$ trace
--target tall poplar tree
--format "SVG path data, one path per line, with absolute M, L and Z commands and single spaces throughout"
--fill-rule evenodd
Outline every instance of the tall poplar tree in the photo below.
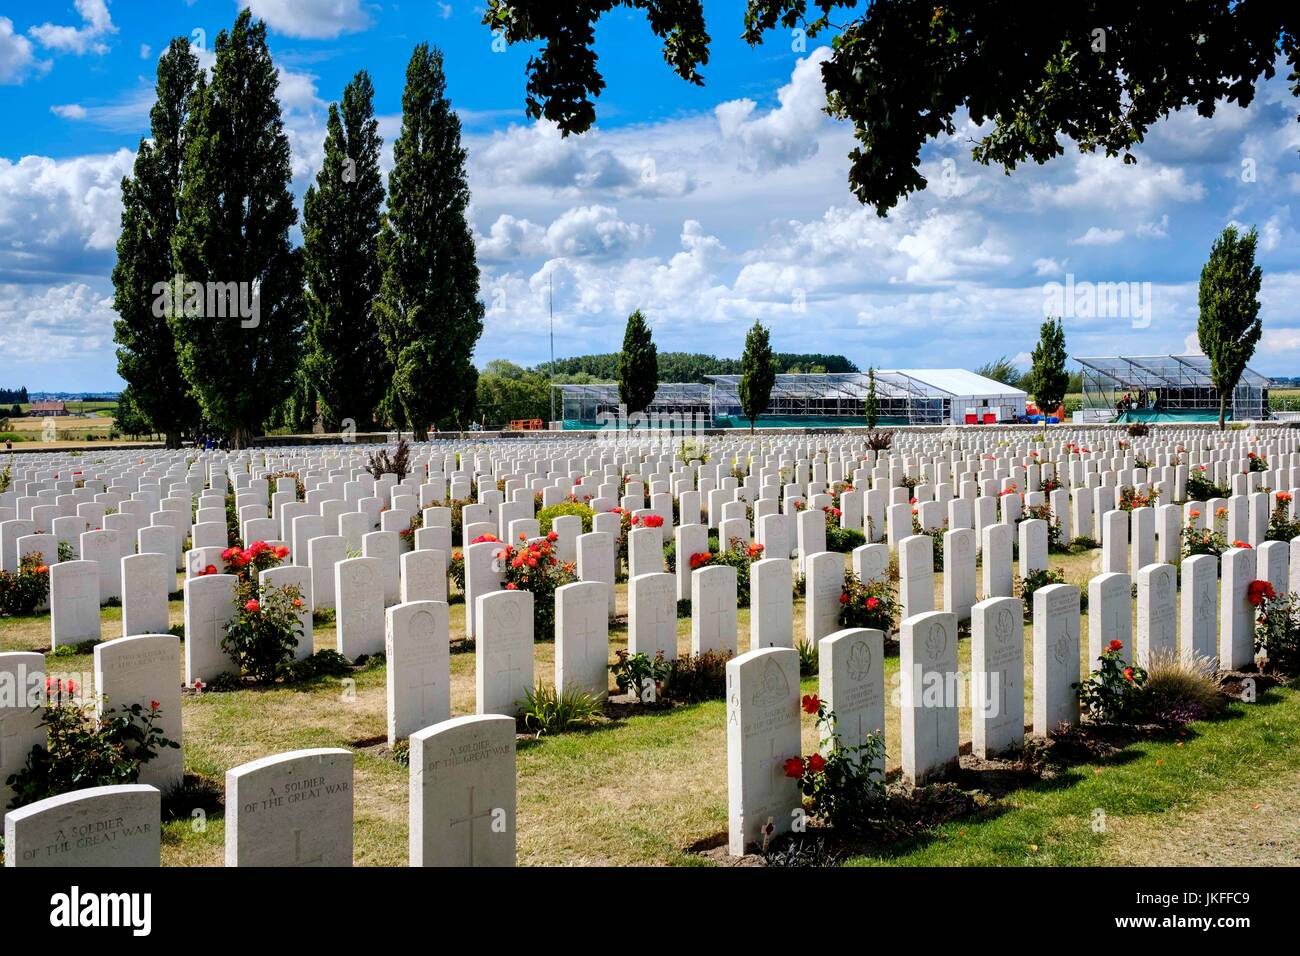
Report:
M 658 372 L 657 349 L 653 342 L 650 328 L 639 308 L 630 314 L 626 326 L 622 350 L 619 356 L 619 398 L 629 415 L 645 411 L 653 401 L 658 386 Z
M 1066 370 L 1067 356 L 1062 321 L 1059 317 L 1049 319 L 1041 325 L 1039 342 L 1031 354 L 1032 362 L 1027 384 L 1044 419 L 1058 408 L 1064 400 L 1068 387 L 1069 377 Z
M 289 232 L 298 219 L 290 189 L 290 150 L 277 97 L 277 75 L 266 44 L 266 26 L 244 9 L 230 31 L 220 31 L 214 44 L 215 62 L 210 83 L 200 75 L 186 131 L 187 139 L 178 227 L 173 240 L 174 266 L 187 283 L 198 283 L 203 302 L 191 299 L 189 291 L 174 300 L 169 321 L 176 338 L 179 364 L 209 421 L 229 433 L 234 448 L 247 447 L 276 406 L 291 392 L 299 363 L 303 321 L 301 252 L 290 245 Z
M 1224 430 L 1227 406 L 1262 334 L 1262 324 L 1258 317 L 1260 306 L 1258 298 L 1262 280 L 1261 270 L 1255 263 L 1257 232 L 1254 228 L 1242 235 L 1233 226 L 1227 226 L 1213 244 L 1210 256 L 1201 273 L 1198 294 L 1198 341 L 1202 351 L 1210 359 L 1210 376 L 1219 398 L 1219 430 Z
M 868 428 L 874 430 L 877 426 L 879 415 L 879 404 L 874 367 L 869 367 L 868 374 L 867 392 L 864 411 Z
M 770 344 L 769 331 L 757 321 L 747 334 L 744 352 L 741 359 L 742 370 L 738 390 L 741 407 L 750 423 L 751 434 L 760 415 L 767 409 L 772 389 L 775 383 L 775 364 Z
M 164 309 L 155 307 L 159 297 L 154 287 L 173 278 L 171 240 L 177 225 L 177 207 L 186 141 L 185 132 L 199 72 L 198 62 L 185 38 L 176 38 L 157 62 L 156 101 L 150 111 L 151 137 L 139 143 L 132 175 L 123 178 L 121 226 L 113 272 L 115 321 L 114 338 L 117 343 L 118 374 L 128 383 L 133 406 L 164 435 L 168 448 L 180 448 L 182 433 L 196 424 L 200 413 L 177 362 L 173 336 Z
M 341 104 L 330 104 L 322 168 L 306 194 L 303 205 L 305 296 L 307 321 L 304 371 L 319 396 L 320 414 L 325 431 L 337 431 L 343 419 L 351 419 L 360 427 L 369 428 L 384 391 L 384 354 L 372 309 L 381 285 L 377 246 L 384 190 L 379 161 L 382 143 L 373 109 L 373 86 L 369 75 L 361 70 L 344 89 Z
M 447 98 L 442 52 L 421 43 L 414 51 L 407 68 L 401 131 L 394 145 L 394 167 L 389 176 L 388 210 L 382 221 L 378 246 L 382 280 L 375 312 L 391 375 L 385 406 L 413 430 L 417 440 L 426 440 L 429 426 L 462 425 L 474 408 L 477 372 L 470 359 L 482 331 L 484 308 L 478 298 L 479 276 L 472 233 L 464 215 L 470 200 L 460 122 Z

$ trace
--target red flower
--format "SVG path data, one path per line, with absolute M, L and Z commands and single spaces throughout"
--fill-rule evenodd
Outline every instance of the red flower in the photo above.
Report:
M 797 779 L 803 776 L 805 767 L 803 759 L 796 757 L 785 760 L 784 767 L 784 771 L 787 777 Z
M 269 549 L 271 547 L 264 541 L 256 541 L 246 550 L 246 555 L 251 556 L 255 556 Z
M 48 573 L 48 567 L 45 565 L 39 565 L 34 569 L 34 573 L 39 574 L 44 574 Z
M 840 596 L 840 604 L 847 604 L 849 601 L 849 595 L 846 593 L 842 593 Z
M 64 686 L 64 688 L 68 694 L 76 694 L 77 690 L 77 686 L 75 681 L 69 678 Z
M 1123 647 L 1123 642 L 1116 639 L 1110 642 L 1108 648 L 1112 652 L 1119 652 Z
M 510 582 L 505 585 L 505 590 L 517 590 L 516 583 Z
M 1269 581 L 1263 580 L 1254 580 L 1249 584 L 1247 596 L 1250 603 L 1258 608 L 1265 600 L 1272 600 L 1276 598 L 1275 590 Z
M 290 549 L 286 546 L 281 545 L 274 548 L 273 551 L 274 556 L 278 559 L 284 559 L 289 555 Z
M 1232 548 L 1248 549 L 1252 549 L 1252 546 L 1248 543 L 1243 541 L 1237 540 L 1232 543 Z
M 807 758 L 807 769 L 811 772 L 816 773 L 820 772 L 825 768 L 826 762 L 824 758 L 818 753 L 814 753 Z
M 303 606 L 303 602 L 300 598 L 296 598 L 292 601 L 292 605 L 296 608 L 300 608 Z
M 549 531 L 546 537 L 548 541 L 553 542 L 558 541 L 558 533 L 554 531 Z
M 244 610 L 249 613 L 256 613 L 260 611 L 260 603 L 255 599 L 250 599 L 244 606 Z
M 802 698 L 802 707 L 805 713 L 812 714 L 816 714 L 820 706 L 820 702 L 817 695 L 804 695 Z
M 156 711 L 160 709 L 160 702 L 156 700 L 152 700 L 150 703 L 150 710 Z
M 218 570 L 216 566 L 210 564 L 203 569 L 199 576 L 204 576 L 217 574 Z
M 1132 667 L 1126 667 L 1123 672 L 1126 679 L 1130 682 L 1132 682 L 1134 678 L 1133 677 L 1134 672 Z
M 871 596 L 873 597 L 868 597 L 865 603 L 867 609 L 872 610 L 876 609 L 880 603 L 878 598 Z
M 225 561 L 231 561 L 237 554 L 241 553 L 241 549 L 237 547 L 231 547 L 222 552 L 221 558 Z

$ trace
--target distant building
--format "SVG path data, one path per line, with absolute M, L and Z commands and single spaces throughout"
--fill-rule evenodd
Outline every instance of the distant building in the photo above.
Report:
M 66 406 L 64 401 L 60 400 L 45 400 L 43 401 L 33 402 L 30 406 L 30 414 L 35 416 L 40 415 L 66 415 Z

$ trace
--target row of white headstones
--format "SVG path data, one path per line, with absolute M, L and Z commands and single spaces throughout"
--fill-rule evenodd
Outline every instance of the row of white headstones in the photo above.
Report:
M 358 653 L 371 653 L 386 645 L 390 656 L 389 681 L 390 739 L 397 739 L 414 729 L 449 719 L 449 701 L 446 654 L 447 640 L 445 550 L 419 547 L 429 542 L 417 536 L 417 551 L 400 557 L 397 593 L 400 603 L 389 607 L 386 616 L 383 612 L 384 604 L 392 604 L 391 563 L 375 555 L 335 562 L 332 568 L 334 589 L 339 598 L 339 649 L 357 650 L 347 641 L 356 633 L 364 633 L 367 649 Z M 839 463 L 841 468 L 835 468 L 836 462 L 788 460 L 783 464 L 778 452 L 767 457 L 766 463 L 752 468 L 748 477 L 758 479 L 758 494 L 753 503 L 759 540 L 765 537 L 776 546 L 770 550 L 785 549 L 785 542 L 793 538 L 802 546 L 793 550 L 808 576 L 808 591 L 809 597 L 805 631 L 806 638 L 813 642 L 846 635 L 825 633 L 833 628 L 843 574 L 842 556 L 805 550 L 816 541 L 819 529 L 824 534 L 824 518 L 817 510 L 822 504 L 818 497 L 825 495 L 814 479 L 823 467 L 829 474 L 838 471 L 843 474 L 844 458 Z M 470 631 L 484 643 L 478 656 L 477 679 L 478 711 L 485 716 L 495 713 L 513 713 L 524 689 L 532 686 L 532 619 L 531 596 L 520 592 L 499 591 L 499 579 L 493 583 L 490 576 L 497 572 L 493 560 L 502 546 L 491 541 L 466 548 L 466 563 L 470 594 L 469 609 L 477 605 L 482 626 Z M 673 601 L 682 594 L 684 577 L 689 582 L 688 589 L 693 600 L 692 646 L 693 652 L 714 649 L 727 653 L 736 651 L 735 598 L 735 569 L 716 566 L 685 575 L 673 575 L 655 571 L 633 575 L 629 590 L 630 618 L 630 640 L 636 644 L 632 649 L 650 653 L 661 648 L 669 656 L 675 656 L 676 646 Z M 584 563 L 591 569 L 598 564 L 600 569 L 578 584 L 566 586 L 557 597 L 557 630 L 556 673 L 557 683 L 604 693 L 608 686 L 606 667 L 608 652 L 607 614 L 601 613 L 603 603 L 612 612 L 613 552 L 613 529 L 609 531 L 574 536 L 581 577 Z M 972 613 L 964 598 L 968 592 L 973 604 L 974 580 L 974 549 L 971 545 L 972 529 L 956 528 L 945 535 L 945 581 L 969 581 L 970 588 L 945 587 L 945 604 L 953 619 L 951 628 L 940 611 L 940 617 L 932 619 L 923 616 L 933 614 L 933 574 L 929 550 L 931 539 L 927 536 L 906 536 L 898 539 L 900 557 L 901 587 L 905 618 L 903 632 L 904 637 L 921 622 L 927 622 L 928 645 L 934 645 L 938 639 L 933 636 L 938 629 L 951 634 L 955 656 L 955 621 Z M 751 626 L 751 646 L 757 650 L 788 649 L 793 640 L 792 604 L 790 587 L 791 563 L 785 558 L 768 558 L 753 567 L 753 595 L 754 609 Z M 209 577 L 190 578 L 185 585 L 187 625 L 194 624 L 193 628 L 187 627 L 187 633 L 197 635 L 210 628 L 213 639 L 209 642 L 193 640 L 187 642 L 187 677 L 192 681 L 199 673 L 190 671 L 205 645 L 216 665 L 230 667 L 229 659 L 220 652 L 219 643 L 223 617 L 232 609 L 223 606 L 222 594 L 231 589 L 234 581 L 223 574 Z M 1176 640 L 1172 606 L 1172 569 L 1165 565 L 1140 566 L 1137 574 L 1139 589 L 1139 653 L 1146 653 L 1169 646 Z M 1219 635 L 1220 643 L 1229 653 L 1220 655 L 1226 662 L 1230 654 L 1240 657 L 1242 646 L 1249 648 L 1249 630 L 1250 610 L 1244 601 L 1245 586 L 1255 575 L 1255 567 L 1247 564 L 1256 556 L 1245 549 L 1235 549 L 1224 557 L 1223 593 L 1225 607 L 1232 606 L 1235 613 L 1225 616 L 1224 632 Z M 1214 584 L 1216 573 L 1208 569 L 1216 562 L 1212 557 L 1193 559 L 1184 563 L 1183 617 L 1185 633 L 1193 635 L 1193 640 L 1184 640 L 1183 649 L 1185 653 L 1205 653 L 1206 609 L 1206 592 L 1209 596 L 1209 650 L 1213 651 L 1213 605 L 1216 601 Z M 1044 683 L 1042 694 L 1038 692 L 1038 669 L 1035 670 L 1035 702 L 1042 698 L 1045 708 L 1051 699 L 1051 687 L 1069 687 L 1078 677 L 1078 591 L 1067 586 L 1059 586 L 1073 592 L 1073 598 L 1056 590 L 1044 589 L 1036 599 L 1052 600 L 1059 611 L 1053 614 L 1052 605 L 1045 607 L 1045 613 L 1034 615 L 1038 621 L 1049 622 L 1064 618 L 1073 619 L 1074 641 L 1073 670 L 1066 665 L 1052 676 L 1050 660 L 1070 656 L 1062 651 L 1067 637 L 1062 633 L 1056 634 L 1052 642 L 1053 654 L 1035 654 L 1035 663 L 1043 663 Z M 1008 513 L 1008 505 L 1020 503 L 1019 495 L 1001 495 L 1002 521 L 986 525 L 981 531 L 985 555 L 985 601 L 974 607 L 977 631 L 981 613 L 992 613 L 991 608 L 998 604 L 1000 583 L 1010 581 L 1010 533 L 1015 516 Z M 604 463 L 601 471 L 582 476 L 588 488 L 594 482 L 599 482 L 598 491 L 608 491 L 610 482 L 600 480 L 611 478 L 618 473 L 610 469 L 627 468 L 633 458 L 637 468 L 649 473 L 649 485 L 652 495 L 662 495 L 663 468 L 672 468 L 668 475 L 678 482 L 689 480 L 701 486 L 709 480 L 708 466 L 682 466 L 671 464 L 667 454 L 654 455 L 641 451 L 625 453 L 615 451 L 611 456 L 617 461 Z M 1120 635 L 1120 628 L 1127 634 L 1130 615 L 1121 613 L 1117 608 L 1128 607 L 1129 587 L 1127 574 L 1120 571 L 1106 571 L 1090 583 L 1094 606 L 1113 611 L 1109 616 L 1105 613 L 1090 615 L 1090 645 Z M 159 559 L 167 556 L 143 550 L 141 554 L 123 557 L 121 561 L 124 603 L 134 605 L 133 594 L 152 595 L 155 612 L 161 597 L 162 621 L 166 621 L 167 564 Z M 905 773 L 914 780 L 924 779 L 950 764 L 949 748 L 955 756 L 956 742 L 954 717 L 951 749 L 945 741 L 946 734 L 923 735 L 924 739 L 934 738 L 935 748 L 918 747 L 915 726 L 904 720 L 902 748 Z M 97 675 L 96 685 L 100 693 L 119 701 L 159 699 L 167 696 L 164 692 L 168 683 L 164 664 L 161 679 L 151 680 L 143 675 L 148 671 L 150 655 L 138 650 L 129 652 L 124 646 L 122 651 L 128 661 L 140 657 L 140 665 L 118 666 L 117 670 L 125 675 L 123 685 L 142 684 L 148 691 L 135 693 L 134 698 L 126 686 L 113 693 L 111 677 Z M 1046 560 L 1046 522 L 1030 520 L 1020 523 L 1021 559 L 1022 571 L 1044 565 Z M 754 760 L 749 760 L 749 777 L 755 781 L 746 787 L 746 774 L 733 767 L 732 806 L 734 811 L 754 801 L 742 798 L 747 791 L 758 800 L 758 795 L 773 792 L 773 784 L 778 782 L 775 773 L 775 764 L 767 765 L 767 775 L 754 776 Z M 710 512 L 718 516 L 718 523 L 736 521 L 740 516 L 726 513 L 725 508 L 740 503 L 727 498 L 745 496 L 745 491 L 752 489 L 753 481 L 742 485 L 733 478 L 720 476 L 721 466 L 714 466 L 712 477 L 722 481 L 724 487 L 706 490 L 710 496 Z M 1074 502 L 1098 497 L 1105 489 L 1118 487 L 1110 481 L 1126 476 L 1117 473 L 1091 471 L 1088 467 L 1089 461 L 1071 461 L 1071 469 L 1075 478 L 1087 483 L 1084 487 L 1074 489 Z M 634 572 L 639 570 L 635 565 L 652 566 L 656 557 L 661 568 L 660 529 L 645 528 L 634 531 L 629 556 Z M 1039 467 L 1032 462 L 1024 467 L 1023 477 L 1016 465 L 995 456 L 993 474 L 983 479 L 1008 487 L 1020 478 L 1029 487 L 1051 470 L 1049 466 Z M 393 475 L 392 480 L 375 483 L 369 490 L 383 490 L 386 485 L 394 504 L 407 504 L 399 497 L 408 497 L 406 491 L 414 492 L 413 497 L 436 500 L 435 492 L 440 491 L 436 481 L 397 483 Z M 809 478 L 808 485 L 786 486 L 778 489 L 785 512 L 759 514 L 766 502 L 776 503 L 772 484 L 762 479 L 772 471 L 792 470 L 800 477 L 806 469 Z M 887 546 L 868 545 L 854 553 L 854 567 L 865 578 L 881 573 L 888 558 Z M 1282 584 L 1287 582 L 1286 565 L 1287 544 L 1278 542 L 1265 545 L 1259 549 L 1260 570 L 1268 570 L 1270 578 L 1278 575 Z M 684 555 L 691 554 L 696 543 L 707 540 L 707 527 L 701 524 L 679 527 L 674 531 L 677 537 L 679 569 Z M 1123 529 L 1117 516 L 1128 519 L 1128 513 L 1110 510 L 1104 513 L 1103 527 L 1112 546 L 1103 552 L 1121 561 L 1129 549 L 1113 546 Z M 876 461 L 870 477 L 862 475 L 862 468 L 854 470 L 853 481 L 879 483 L 897 480 L 900 474 L 892 459 Z M 432 531 L 439 535 L 434 540 L 440 543 L 450 536 L 449 511 L 434 507 L 425 510 L 427 525 L 421 534 Z M 506 490 L 512 500 L 499 505 L 517 504 L 521 516 L 526 507 L 531 515 L 536 481 L 514 488 L 509 485 L 518 479 L 508 478 Z M 288 568 L 278 568 L 266 574 L 274 575 L 284 572 L 285 580 L 277 582 L 273 579 L 265 583 L 297 583 L 309 592 L 317 575 Z M 965 497 L 957 498 L 943 494 L 952 486 L 947 483 L 937 486 L 935 498 L 947 501 L 950 516 L 955 509 L 960 519 L 964 510 L 959 505 L 970 495 L 969 482 L 959 482 Z M 225 474 L 233 473 L 236 489 L 246 488 L 243 494 L 259 495 L 258 479 L 247 472 L 240 472 L 227 464 Z M 130 586 L 136 565 L 129 562 L 142 558 L 151 559 L 152 569 L 145 571 L 146 578 L 152 578 L 154 587 L 146 583 L 137 588 Z M 483 516 L 495 520 L 493 530 L 501 530 L 501 520 L 509 520 L 509 533 L 515 531 L 514 522 L 535 520 L 533 518 L 509 517 L 510 508 L 500 507 L 501 514 Z M 481 480 L 482 497 L 489 499 L 478 504 L 490 508 L 496 485 L 495 472 L 490 469 L 486 481 Z M 215 496 L 206 501 L 207 507 L 216 507 L 215 495 L 220 495 L 224 506 L 224 482 L 209 469 L 210 481 L 213 487 L 207 494 Z M 752 808 L 738 818 L 733 811 L 733 849 L 737 833 L 746 834 L 745 818 L 753 822 L 757 817 Z M 1216 461 L 1241 460 L 1239 448 L 1216 456 L 1211 448 L 1205 459 L 1219 472 Z M 1275 439 L 1264 447 L 1269 454 L 1283 454 L 1291 456 L 1290 469 L 1295 467 L 1295 452 L 1284 449 L 1282 440 Z M 622 505 L 634 505 L 644 486 L 641 481 L 629 482 L 629 493 L 622 498 Z M 164 706 L 163 712 L 174 714 L 174 739 L 180 740 L 179 715 L 179 688 L 176 688 L 176 699 L 173 707 Z M 1134 519 L 1133 555 L 1140 555 L 1139 542 L 1144 536 L 1144 524 Z M 680 484 L 675 484 L 682 514 L 690 514 L 694 501 L 689 498 L 683 503 L 680 495 L 690 493 Z M 823 683 L 833 682 L 833 654 L 824 654 Z M 175 779 L 176 770 L 167 769 L 160 763 L 151 771 L 164 777 L 159 781 L 165 785 Z M 111 646 L 122 642 L 111 642 L 96 649 L 97 673 L 101 655 L 111 661 L 114 656 Z M 910 529 L 911 505 L 905 501 L 892 501 L 888 517 L 892 526 L 899 504 L 907 507 L 908 524 Z M 357 502 L 372 495 L 357 496 L 357 491 L 367 491 L 366 481 L 353 472 L 350 482 L 361 486 L 352 494 Z M 985 508 L 985 499 L 998 503 L 998 499 L 990 495 L 977 495 L 972 510 L 977 515 Z M 364 533 L 363 542 L 373 534 L 392 537 L 373 540 L 389 542 L 398 537 L 395 530 Z M 383 645 L 375 647 L 373 622 L 386 620 L 388 626 L 378 628 Z M 922 700 L 917 713 L 939 716 L 939 710 Z M 466 542 L 473 539 L 468 536 L 477 530 L 473 521 L 466 521 L 463 527 Z M 328 481 L 321 481 L 308 491 L 308 501 L 325 484 L 334 484 L 335 476 Z M 854 640 L 851 644 L 855 649 L 858 665 L 863 659 L 862 640 Z M 15 733 L 10 732 L 11 720 L 6 725 L 6 737 L 10 743 L 10 755 L 14 752 Z M 544 485 L 542 489 L 564 487 L 565 480 L 572 480 L 572 473 L 567 471 L 559 484 Z M 451 473 L 452 484 L 463 483 L 468 479 L 464 473 Z M 282 479 L 276 495 L 292 494 L 292 488 L 284 488 L 283 483 L 293 479 Z M 739 760 L 744 747 L 732 747 L 733 763 Z M 904 488 L 892 488 L 889 492 L 891 500 L 906 492 Z M 795 716 L 797 728 L 797 663 L 794 682 Z M 37 490 L 37 498 L 44 489 L 33 489 L 31 480 L 19 478 L 27 482 L 22 491 Z M 1240 475 L 1247 483 L 1258 479 L 1259 472 Z M 942 462 L 931 459 L 930 466 L 938 473 L 942 473 Z M 916 464 L 904 459 L 901 472 L 905 474 Z M 799 513 L 795 502 L 801 500 L 807 504 L 809 510 Z M 1010 603 L 1003 600 L 998 614 L 1009 613 Z M 990 567 L 1005 568 L 992 575 L 995 584 L 990 588 Z M 732 666 L 738 666 L 752 657 L 752 653 L 732 662 Z M 773 739 L 767 739 L 767 749 L 775 753 L 778 749 Z M 64 605 L 57 593 L 53 598 L 56 611 Z M 293 503 L 283 498 L 277 504 L 281 509 L 296 502 L 296 494 Z M 851 514 L 852 497 L 849 506 L 843 508 L 842 521 Z M 740 698 L 729 692 L 729 702 L 740 706 Z M 797 534 L 782 536 L 792 522 Z M 256 514 L 247 514 L 244 523 L 259 520 Z M 192 553 L 187 564 L 192 571 L 197 566 Z M 92 578 L 98 583 L 103 574 L 97 568 Z M 974 665 L 973 670 L 983 674 L 992 673 L 987 667 L 983 670 Z M 652 537 L 656 546 L 653 552 L 643 546 L 650 543 Z M 397 556 L 397 549 L 392 547 L 384 557 Z M 618 515 L 605 516 L 597 515 L 597 521 L 602 518 L 618 520 Z M 199 507 L 205 506 L 204 492 L 200 491 Z M 1054 633 L 1049 623 L 1044 623 L 1045 634 Z M 172 523 L 165 519 L 154 527 L 166 527 Z M 883 695 L 866 694 L 867 699 L 883 699 Z M 923 484 L 918 491 L 918 499 L 927 493 Z M 475 583 L 483 583 L 482 593 L 476 593 Z M 476 572 L 470 569 L 481 569 L 480 581 L 475 582 Z M 1111 462 L 1122 466 L 1128 463 L 1122 458 Z M 164 635 L 151 635 L 150 640 L 167 639 Z M 503 816 L 498 813 L 495 822 L 499 829 Z M 953 555 L 953 568 L 949 570 L 948 555 Z M 132 616 L 124 607 L 124 622 Z M 570 490 L 577 491 L 583 485 L 574 483 Z M 582 561 L 584 552 L 591 552 L 588 561 Z M 934 760 L 925 756 L 932 748 L 934 752 Z M 293 858 L 309 859 L 295 851 Z M 64 564 L 97 563 L 83 560 Z M 90 574 L 68 576 L 90 579 Z M 174 482 L 169 490 L 173 494 L 178 490 Z M 770 682 L 771 667 L 764 664 Z M 1241 504 L 1230 500 L 1229 505 L 1241 508 Z M 862 724 L 859 717 L 860 727 L 871 725 L 871 719 Z M 401 648 L 407 644 L 410 650 L 404 655 Z M 734 723 L 733 715 L 729 713 L 729 728 Z M 1025 504 L 1040 503 L 1029 497 Z M 867 492 L 867 497 L 874 492 L 886 490 L 880 488 Z M 404 657 L 411 662 L 409 668 L 404 666 Z M 293 516 L 295 524 L 305 516 Z M 1006 693 L 997 695 L 1004 701 L 1008 699 Z M 759 721 L 757 726 L 764 726 L 771 721 Z M 240 508 L 247 507 L 256 502 L 245 502 Z M 1018 668 L 1005 668 L 1019 675 Z M 859 638 L 872 632 L 857 632 Z M 104 532 L 82 532 L 93 536 Z M 147 488 L 144 492 L 147 505 L 149 493 Z M 840 502 L 844 505 L 846 495 L 841 495 Z M 625 457 L 630 461 L 620 462 L 616 459 Z M 66 503 L 56 503 L 56 507 L 66 507 Z M 1004 718 L 1008 708 L 1000 708 Z M 959 476 L 963 471 L 954 470 L 954 476 Z M 1066 697 L 1072 702 L 1074 694 L 1070 693 Z M 96 492 L 94 486 L 87 482 L 92 492 Z M 311 543 L 316 539 L 308 538 L 309 552 Z M 529 529 L 525 527 L 522 531 L 526 537 Z M 1291 562 L 1293 566 L 1300 567 L 1300 562 Z M 992 490 L 985 485 L 978 490 Z M 322 501 L 335 501 L 339 499 L 327 498 Z M 7 520 L 29 520 L 15 517 Z M 848 525 L 853 526 L 854 522 L 851 516 Z M 1213 508 L 1206 508 L 1208 513 L 1213 514 Z M 661 513 L 649 508 L 648 513 Z M 61 576 L 52 574 L 56 582 Z M 97 628 L 92 640 L 99 636 Z M 401 515 L 403 509 L 393 508 Z M 1005 561 L 996 556 L 1003 553 Z M 32 498 L 27 493 L 20 498 Z M 671 522 L 671 510 L 666 518 Z M 1237 660 L 1233 666 L 1237 666 L 1243 661 Z M 783 759 L 793 754 L 785 752 Z M 37 484 L 44 479 L 35 477 Z M 1258 513 L 1256 505 L 1251 514 Z M 877 728 L 884 721 L 876 721 Z M 745 842 L 754 835 L 750 832 Z M 165 583 L 157 587 L 160 579 Z M 1138 509 L 1137 514 L 1148 509 Z M 439 656 L 438 647 L 444 651 Z M 989 467 L 980 465 L 987 472 Z M 654 558 L 644 557 L 653 553 Z M 1013 695 L 1019 701 L 1019 693 Z M 782 821 L 776 820 L 778 828 Z M 38 507 L 24 502 L 29 507 Z M 864 529 L 872 530 L 869 524 Z M 1004 470 L 1009 474 L 998 474 Z M 96 601 L 96 622 L 98 618 Z

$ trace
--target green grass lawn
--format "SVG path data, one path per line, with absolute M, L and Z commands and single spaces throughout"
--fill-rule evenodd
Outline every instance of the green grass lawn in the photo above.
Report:
M 1184 819 L 1194 821 L 1229 796 L 1249 800 L 1285 774 L 1300 775 L 1300 691 L 1275 688 L 1255 704 L 1234 704 L 1226 717 L 1194 725 L 1185 738 L 1134 744 L 1116 756 L 1007 793 L 990 815 L 946 824 L 926 837 L 892 847 L 887 855 L 850 860 L 855 864 L 1101 864 L 1157 852 Z M 727 788 L 724 703 L 719 700 L 603 722 L 592 729 L 519 742 L 519 855 L 521 864 L 696 865 L 709 862 L 697 852 L 725 841 Z M 355 860 L 358 865 L 405 865 L 407 852 L 407 769 L 386 752 L 385 668 L 380 662 L 344 680 L 328 677 L 307 685 L 185 697 L 185 768 L 221 794 L 226 769 L 269 754 L 306 747 L 348 747 L 356 753 Z M 165 865 L 221 865 L 224 830 L 219 808 L 197 799 L 163 828 Z M 0 620 L 0 650 L 49 650 L 49 616 Z M 453 715 L 474 712 L 474 654 L 451 655 Z M 1073 584 L 1095 573 L 1091 553 L 1051 557 Z M 50 672 L 88 673 L 94 669 L 90 654 L 51 658 Z M 553 679 L 553 644 L 536 644 L 536 676 L 547 683 Z M 894 752 L 899 740 L 898 708 L 891 700 L 886 709 L 886 739 Z M 105 640 L 118 636 L 120 609 L 103 610 Z M 451 604 L 451 637 L 463 636 L 464 604 Z M 333 624 L 315 629 L 316 649 L 334 647 Z M 1026 697 L 1032 686 L 1031 628 L 1025 627 Z M 802 716 L 805 753 L 817 745 L 812 716 Z M 1300 847 L 1298 839 L 1261 852 L 1268 862 Z M 748 610 L 740 609 L 740 647 L 748 650 Z M 611 627 L 611 650 L 627 645 L 625 627 Z M 689 619 L 679 620 L 679 649 L 689 649 Z M 899 665 L 895 652 L 886 657 L 887 692 Z M 1210 861 L 1231 863 L 1234 846 L 1219 848 Z M 1105 812 L 1105 832 L 1092 830 L 1095 810 Z M 796 637 L 803 633 L 803 602 L 796 602 Z M 969 641 L 961 640 L 960 668 L 969 667 Z M 618 586 L 619 614 L 626 613 L 626 586 Z M 969 714 L 962 710 L 962 741 L 969 740 Z M 170 620 L 181 623 L 182 605 L 172 602 Z M 803 680 L 804 692 L 816 692 L 817 678 Z M 897 769 L 898 755 L 891 751 L 887 763 Z M 935 577 L 941 607 L 941 574 Z

